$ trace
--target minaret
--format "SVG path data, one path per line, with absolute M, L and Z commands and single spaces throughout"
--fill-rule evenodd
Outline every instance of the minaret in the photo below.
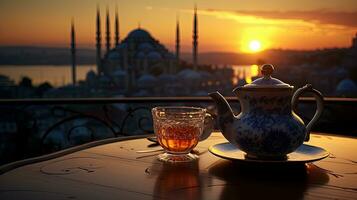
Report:
M 111 45 L 110 42 L 110 20 L 109 13 L 109 9 L 107 6 L 106 15 L 106 52 L 108 53 L 110 50 Z
M 352 40 L 352 48 L 353 48 L 357 49 L 357 33 L 356 33 L 354 38 Z
M 179 64 L 180 56 L 180 32 L 179 25 L 179 21 L 177 18 L 176 31 L 176 56 L 177 64 Z
M 116 6 L 115 15 L 115 47 L 116 47 L 118 46 L 120 42 L 119 31 L 119 23 L 118 10 Z
M 197 68 L 197 55 L 198 41 L 197 24 L 197 7 L 195 4 L 194 13 L 194 20 L 193 24 L 194 22 L 193 33 L 193 67 L 196 72 Z
M 96 54 L 97 72 L 99 76 L 102 72 L 101 65 L 101 30 L 100 15 L 99 6 L 97 6 L 97 10 L 96 25 Z
M 75 34 L 74 21 L 72 18 L 71 25 L 71 51 L 72 67 L 72 81 L 74 87 L 76 84 L 76 49 Z

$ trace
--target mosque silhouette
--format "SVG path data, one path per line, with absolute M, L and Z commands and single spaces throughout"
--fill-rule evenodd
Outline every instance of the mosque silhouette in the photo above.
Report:
M 105 44 L 104 55 L 102 51 L 101 13 L 97 6 L 96 21 L 96 58 L 97 72 L 90 71 L 87 75 L 86 81 L 94 87 L 100 87 L 108 90 L 115 89 L 125 96 L 153 96 L 170 95 L 175 96 L 180 95 L 207 95 L 207 91 L 224 85 L 228 88 L 232 88 L 232 70 L 227 68 L 222 70 L 214 75 L 206 71 L 198 71 L 198 28 L 197 7 L 195 6 L 193 14 L 192 57 L 192 65 L 185 69 L 181 67 L 182 62 L 180 59 L 180 30 L 179 21 L 176 22 L 176 36 L 175 53 L 170 52 L 167 48 L 156 39 L 146 30 L 140 27 L 133 30 L 122 40 L 120 38 L 118 10 L 115 11 L 114 30 L 114 45 L 111 44 L 110 16 L 108 7 L 106 11 L 105 30 Z M 72 40 L 71 44 L 72 50 L 72 63 L 73 83 L 76 84 L 75 69 L 75 37 L 73 23 L 72 25 Z

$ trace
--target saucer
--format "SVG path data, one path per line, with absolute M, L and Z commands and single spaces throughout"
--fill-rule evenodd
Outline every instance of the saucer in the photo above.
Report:
M 329 156 L 329 152 L 328 152 L 322 148 L 314 146 L 303 144 L 293 152 L 287 155 L 287 159 L 283 160 L 268 160 L 254 159 L 245 157 L 246 153 L 236 147 L 228 142 L 216 144 L 210 147 L 209 146 L 209 151 L 213 154 L 219 157 L 226 159 L 240 162 L 251 163 L 287 163 L 291 164 L 304 163 L 312 162 L 320 160 Z

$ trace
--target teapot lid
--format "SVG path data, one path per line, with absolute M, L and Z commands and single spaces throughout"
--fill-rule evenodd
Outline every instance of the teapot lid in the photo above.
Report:
M 289 85 L 278 79 L 274 78 L 271 76 L 274 70 L 274 69 L 273 65 L 269 64 L 263 64 L 261 68 L 261 75 L 262 73 L 263 77 L 257 79 L 252 82 L 252 83 L 244 85 L 243 88 L 293 88 L 293 86 Z

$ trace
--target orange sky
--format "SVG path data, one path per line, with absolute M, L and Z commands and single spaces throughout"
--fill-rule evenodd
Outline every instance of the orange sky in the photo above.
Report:
M 113 25 L 115 5 L 118 4 L 120 19 L 120 33 L 122 38 L 140 22 L 142 28 L 146 29 L 170 49 L 174 49 L 176 16 L 179 15 L 181 30 L 182 47 L 184 51 L 190 51 L 192 42 L 192 10 L 195 1 L 198 5 L 199 29 L 199 51 L 204 52 L 210 51 L 241 52 L 249 51 L 248 47 L 251 40 L 260 41 L 262 49 L 276 48 L 293 49 L 309 49 L 333 47 L 345 47 L 350 46 L 352 38 L 357 31 L 357 0 L 340 0 L 336 1 L 328 0 L 301 0 L 297 1 L 275 0 L 268 1 L 264 0 L 257 1 L 247 0 L 198 0 L 194 1 L 186 0 L 134 0 L 130 1 L 124 0 L 63 0 L 59 1 L 51 0 L 0 0 L 0 45 L 65 46 L 69 44 L 69 32 L 71 16 L 74 16 L 77 34 L 77 41 L 81 47 L 94 47 L 95 40 L 95 19 L 96 3 L 100 5 L 102 17 L 102 26 L 104 23 L 105 6 L 109 6 Z M 104 26 L 101 31 L 104 33 Z M 111 27 L 112 32 L 115 27 Z

